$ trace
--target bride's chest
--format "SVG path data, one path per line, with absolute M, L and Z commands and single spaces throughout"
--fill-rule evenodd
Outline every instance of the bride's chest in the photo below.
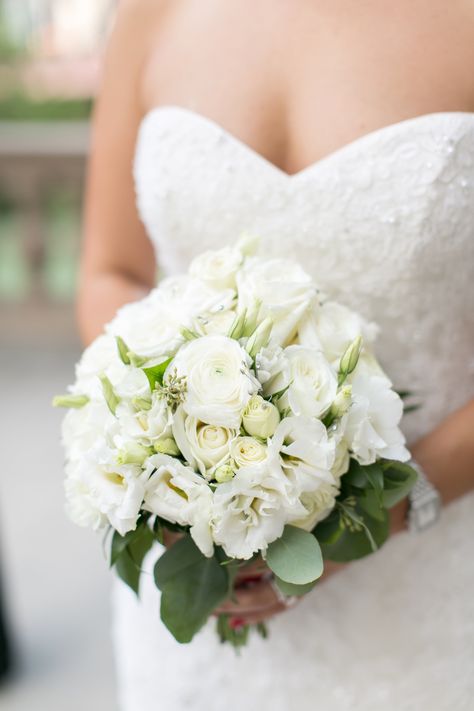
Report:
M 266 252 L 296 256 L 321 280 L 330 284 L 332 273 L 359 281 L 360 270 L 384 280 L 388 273 L 379 267 L 388 260 L 393 278 L 424 268 L 432 273 L 459 257 L 458 251 L 467 249 L 466 232 L 472 235 L 472 207 L 474 195 L 474 114 L 436 114 L 424 116 L 379 130 L 354 142 L 292 176 L 287 175 L 214 123 L 189 111 L 169 106 L 150 112 L 143 123 L 137 147 L 135 174 L 139 210 L 167 271 L 180 271 L 199 251 L 234 241 L 244 231 L 260 234 Z

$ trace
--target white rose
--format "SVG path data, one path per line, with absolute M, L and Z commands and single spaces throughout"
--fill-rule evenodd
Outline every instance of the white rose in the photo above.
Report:
M 67 468 L 67 510 L 72 519 L 80 525 L 99 525 L 99 521 L 107 520 L 113 528 L 123 535 L 129 531 L 135 529 L 145 490 L 145 477 L 140 467 L 135 465 L 119 465 L 116 460 L 115 452 L 103 446 L 96 447 L 80 459 L 69 462 Z
M 141 356 L 154 359 L 163 358 L 167 355 L 173 355 L 183 342 L 181 332 L 183 328 L 192 328 L 193 320 L 200 314 L 230 307 L 235 294 L 231 290 L 218 292 L 202 282 L 187 275 L 167 278 L 146 297 L 140 301 L 125 305 L 118 312 L 116 317 L 106 328 L 108 333 L 121 336 L 130 350 Z
M 406 461 L 411 457 L 405 446 L 405 439 L 399 427 L 400 422 L 403 412 L 403 404 L 398 394 L 393 391 L 386 376 L 370 375 L 363 371 L 359 373 L 357 368 L 351 379 L 353 403 L 346 416 L 347 422 L 344 436 L 358 462 L 364 465 L 373 463 L 378 458 L 385 458 Z
M 203 281 L 209 286 L 215 289 L 221 289 L 235 288 L 236 280 L 236 274 L 242 263 L 243 259 L 242 252 L 237 248 L 228 246 L 218 250 L 210 250 L 201 254 L 192 261 L 188 272 L 194 277 Z
M 348 345 L 361 335 L 365 344 L 375 340 L 378 330 L 375 324 L 366 322 L 360 315 L 339 303 L 329 301 L 307 313 L 300 323 L 298 329 L 298 336 L 300 344 L 313 348 L 322 349 L 327 359 L 332 363 L 337 364 Z
M 299 416 L 286 418 L 280 422 L 273 437 L 269 442 L 269 458 L 275 467 L 282 469 L 288 484 L 287 492 L 289 500 L 293 501 L 304 492 L 316 490 L 322 482 L 335 483 L 331 470 L 334 464 L 335 452 L 335 441 L 329 438 L 325 427 L 320 421 L 307 417 Z
M 278 410 L 275 405 L 265 400 L 259 395 L 253 395 L 249 401 L 243 413 L 243 425 L 247 433 L 252 436 L 266 439 L 273 435 L 280 421 L 280 415 Z
M 235 311 L 228 309 L 222 309 L 213 312 L 209 312 L 199 315 L 194 321 L 192 325 L 191 330 L 201 336 L 210 335 L 228 335 L 236 316 Z
M 267 447 L 251 437 L 240 436 L 233 440 L 230 450 L 232 459 L 237 467 L 240 468 L 261 463 L 267 458 Z
M 173 436 L 182 454 L 189 464 L 207 478 L 212 478 L 216 468 L 227 462 L 230 457 L 230 445 L 237 435 L 237 430 L 219 426 L 206 424 L 194 417 L 186 414 L 182 406 L 180 406 L 173 417 Z
M 266 550 L 268 544 L 280 537 L 288 518 L 287 500 L 284 480 L 271 475 L 262 464 L 239 469 L 231 481 L 219 484 L 214 494 L 212 525 L 214 541 L 221 545 L 228 556 L 239 559 L 249 559 L 257 552 Z
M 338 487 L 327 482 L 322 482 L 316 490 L 303 493 L 300 499 L 301 504 L 305 507 L 306 513 L 303 517 L 290 521 L 291 525 L 301 528 L 308 531 L 312 531 L 318 522 L 327 517 L 334 507 L 336 498 L 339 492 Z
M 269 316 L 273 322 L 273 328 L 271 336 L 271 343 L 277 345 L 285 345 L 291 341 L 297 330 L 299 322 L 307 310 L 314 303 L 316 292 L 316 288 L 310 276 L 296 263 L 289 260 L 277 259 L 265 260 L 255 257 L 247 260 L 237 275 L 239 310 L 250 309 L 257 301 L 262 303 L 260 314 L 261 319 Z
M 336 396 L 337 386 L 337 379 L 335 371 L 329 364 L 322 353 L 313 349 L 297 345 L 293 345 L 285 349 L 285 354 L 288 364 L 288 369 L 272 380 L 271 387 L 265 390 L 266 394 L 272 394 L 287 388 L 285 392 L 278 400 L 277 404 L 280 409 L 290 408 L 293 414 L 320 417 L 328 410 Z
M 146 486 L 144 509 L 170 522 L 190 527 L 190 532 L 194 541 L 204 555 L 208 557 L 213 556 L 213 544 L 210 526 L 212 503 L 212 492 L 206 481 L 189 467 L 182 464 L 179 460 L 164 454 L 156 454 L 149 458 L 145 472 L 148 478 Z
M 170 365 L 165 376 L 165 380 L 176 370 L 179 376 L 186 376 L 187 392 L 183 407 L 186 413 L 206 423 L 235 429 L 240 428 L 242 413 L 249 399 L 261 387 L 250 371 L 250 358 L 237 341 L 224 336 L 207 336 L 189 342 L 182 347 Z

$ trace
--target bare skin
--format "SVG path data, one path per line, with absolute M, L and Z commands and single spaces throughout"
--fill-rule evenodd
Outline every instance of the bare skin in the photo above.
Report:
M 395 3 L 366 0 L 356 3 L 345 0 L 179 0 L 123 0 L 106 57 L 103 83 L 95 114 L 93 144 L 88 178 L 78 314 L 83 341 L 89 343 L 122 304 L 145 295 L 155 282 L 155 255 L 136 212 L 131 168 L 138 126 L 145 113 L 157 105 L 180 105 L 207 116 L 287 173 L 295 173 L 370 131 L 419 115 L 447 111 L 474 111 L 474 0 L 401 0 Z M 474 400 L 410 448 L 448 503 L 474 488 L 474 442 Z M 248 623 L 263 620 L 284 609 L 267 583 L 263 582 L 236 590 L 237 603 L 229 601 L 221 610 Z M 407 503 L 403 502 L 391 511 L 391 533 L 403 530 Z M 342 566 L 328 563 L 323 577 L 330 575 Z

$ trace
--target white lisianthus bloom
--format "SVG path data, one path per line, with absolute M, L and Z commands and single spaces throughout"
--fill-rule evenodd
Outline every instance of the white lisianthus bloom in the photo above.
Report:
M 375 324 L 367 322 L 358 314 L 339 303 L 329 301 L 307 313 L 300 323 L 298 329 L 298 337 L 301 345 L 322 350 L 329 361 L 334 364 L 338 361 L 346 349 L 359 335 L 365 343 L 369 343 L 375 339 L 378 329 Z
M 328 436 L 325 426 L 318 420 L 307 417 L 287 417 L 281 421 L 273 437 L 268 443 L 268 452 L 272 470 L 281 468 L 286 478 L 289 501 L 294 501 L 304 492 L 316 490 L 322 482 L 334 484 L 335 480 L 331 472 L 335 457 L 335 441 Z
M 165 454 L 156 454 L 149 458 L 145 472 L 148 479 L 146 486 L 144 509 L 170 522 L 190 527 L 190 533 L 194 541 L 204 555 L 208 557 L 213 556 L 213 544 L 210 526 L 212 503 L 212 492 L 206 481 L 189 467 L 184 465 L 177 459 Z
M 227 246 L 217 250 L 210 250 L 202 253 L 193 260 L 190 265 L 189 272 L 192 276 L 203 281 L 212 288 L 220 290 L 227 289 L 234 289 L 236 284 L 236 275 L 243 261 L 243 253 L 236 247 Z
M 228 309 L 223 309 L 201 314 L 192 322 L 191 330 L 200 336 L 211 335 L 228 335 L 235 318 L 235 311 Z
M 260 350 L 256 356 L 255 362 L 257 378 L 262 385 L 265 393 L 266 394 L 273 389 L 274 380 L 278 377 L 283 378 L 284 382 L 289 382 L 289 368 L 288 361 L 285 355 L 285 351 L 279 346 L 269 346 Z
M 270 395 L 286 388 L 285 392 L 278 400 L 277 404 L 280 410 L 290 408 L 293 414 L 317 417 L 321 417 L 329 408 L 336 397 L 337 387 L 337 379 L 335 371 L 329 364 L 322 353 L 313 349 L 297 345 L 291 345 L 284 350 L 288 363 L 288 369 L 273 380 L 270 388 L 266 388 L 265 392 Z
M 336 481 L 339 481 L 340 477 L 348 471 L 350 464 L 350 454 L 348 445 L 346 439 L 342 437 L 336 445 L 334 463 L 331 470 Z
M 236 340 L 223 336 L 207 336 L 189 342 L 182 347 L 165 374 L 165 380 L 176 370 L 179 376 L 186 376 L 187 391 L 183 406 L 186 413 L 206 423 L 236 429 L 240 427 L 242 414 L 250 398 L 259 389 L 260 384 L 250 371 L 251 358 Z
M 411 456 L 405 446 L 405 438 L 399 428 L 399 424 L 403 414 L 403 404 L 398 394 L 393 391 L 386 377 L 359 372 L 357 368 L 351 379 L 353 403 L 346 416 L 347 420 L 344 436 L 347 441 L 354 456 L 360 464 L 365 465 L 373 463 L 379 458 L 395 459 L 401 461 L 408 461 Z
M 265 439 L 273 435 L 280 421 L 280 415 L 278 410 L 275 405 L 265 400 L 259 395 L 253 395 L 249 401 L 243 413 L 243 425 L 247 433 L 253 437 L 257 437 Z
M 91 343 L 85 350 L 76 366 L 76 380 L 74 384 L 70 389 L 71 393 L 84 394 L 92 398 L 102 398 L 102 388 L 98 376 L 109 368 L 111 364 L 119 361 L 115 339 L 111 336 L 106 334 L 102 334 Z
M 66 499 L 66 512 L 72 522 L 82 527 L 90 528 L 95 531 L 105 527 L 108 523 L 107 517 L 100 509 L 97 500 L 87 482 L 83 477 L 74 474 L 73 467 L 80 467 L 80 463 L 76 462 L 72 465 L 70 464 L 67 468 L 71 473 L 66 478 L 64 483 Z
M 170 437 L 172 432 L 172 414 L 164 398 L 161 398 L 155 390 L 151 396 L 151 405 L 146 409 L 137 409 L 134 405 L 129 402 L 121 402 L 118 406 L 116 411 L 117 419 L 117 428 L 118 432 L 124 439 L 131 440 L 135 440 L 146 446 L 153 446 L 158 440 L 162 440 Z
M 318 522 L 327 517 L 334 507 L 336 498 L 339 492 L 338 487 L 328 482 L 321 482 L 318 488 L 313 491 L 303 493 L 300 498 L 300 502 L 306 510 L 305 516 L 289 521 L 292 525 L 303 529 L 307 531 L 312 531 Z
M 193 320 L 201 313 L 210 312 L 231 306 L 235 293 L 231 290 L 219 292 L 209 287 L 201 281 L 184 275 L 166 279 L 143 300 L 122 306 L 115 318 L 106 328 L 108 333 L 121 336 L 130 350 L 143 357 L 163 360 L 168 355 L 173 355 L 184 340 L 181 333 L 183 328 L 192 328 Z
M 88 516 L 86 512 L 89 511 L 89 521 L 93 515 L 93 511 L 101 513 L 102 519 L 106 518 L 110 525 L 122 535 L 135 529 L 145 490 L 145 477 L 140 467 L 136 465 L 121 465 L 117 463 L 115 451 L 99 445 L 79 460 L 71 460 L 68 464 L 67 471 L 69 482 L 67 486 L 67 511 L 78 525 L 87 525 Z
M 267 447 L 252 437 L 238 436 L 231 444 L 230 451 L 231 457 L 237 468 L 241 468 L 261 463 L 267 458 Z
M 286 483 L 283 476 L 273 476 L 264 465 L 259 464 L 239 469 L 230 481 L 219 484 L 214 494 L 212 524 L 213 536 L 216 543 L 222 546 L 228 556 L 246 560 L 259 551 L 264 552 L 270 543 L 281 536 L 289 515 L 286 494 Z
M 237 275 L 239 310 L 250 309 L 257 302 L 261 302 L 260 319 L 271 317 L 273 324 L 270 341 L 272 345 L 285 345 L 292 341 L 300 321 L 305 313 L 315 301 L 316 289 L 311 277 L 296 263 L 290 260 L 276 259 L 266 260 L 255 257 L 247 260 Z
M 119 399 L 130 399 L 134 397 L 142 397 L 149 396 L 150 392 L 150 388 L 148 380 L 142 369 L 123 364 L 120 360 L 116 359 L 104 372 L 111 382 L 114 392 Z
M 62 442 L 68 458 L 73 459 L 81 458 L 94 447 L 105 442 L 111 443 L 114 435 L 118 430 L 117 421 L 108 408 L 104 400 L 91 401 L 83 407 L 69 410 L 64 417 L 62 424 Z
M 179 406 L 173 417 L 173 436 L 183 456 L 192 467 L 199 470 L 201 474 L 207 478 L 212 478 L 215 470 L 229 460 L 231 443 L 238 434 L 237 430 L 215 425 L 206 424 L 196 418 L 185 413 L 183 406 Z

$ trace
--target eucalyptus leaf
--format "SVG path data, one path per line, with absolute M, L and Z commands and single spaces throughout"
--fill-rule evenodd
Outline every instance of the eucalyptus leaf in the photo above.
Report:
M 323 563 L 320 546 L 313 534 L 296 527 L 287 525 L 281 537 L 269 545 L 265 558 L 270 569 L 283 581 L 297 585 L 303 585 L 316 580 L 320 577 L 323 571 Z
M 141 570 L 141 565 L 146 554 L 150 549 L 153 544 L 154 539 L 153 534 L 148 525 L 144 524 L 137 529 L 123 537 L 116 532 L 112 541 L 112 561 L 119 576 L 138 596 Z
M 145 368 L 143 368 L 143 371 L 147 377 L 150 385 L 151 391 L 155 389 L 157 383 L 162 386 L 163 382 L 163 379 L 166 369 L 171 362 L 173 358 L 169 358 L 161 363 L 156 365 Z
M 296 585 L 285 581 L 275 576 L 275 582 L 282 593 L 287 596 L 301 596 L 311 591 L 315 586 L 317 581 L 313 581 L 304 585 Z
M 160 613 L 163 622 L 179 643 L 188 643 L 205 623 L 212 612 L 228 596 L 228 576 L 226 570 L 215 557 L 208 558 L 203 555 L 189 536 L 186 536 L 171 547 L 162 557 L 168 556 L 164 564 L 155 566 L 155 581 L 162 591 Z
M 324 558 L 330 560 L 337 562 L 347 562 L 367 556 L 373 552 L 371 541 L 364 530 L 356 531 L 351 531 L 347 528 L 344 528 L 342 533 L 334 543 L 325 543 L 321 541 L 321 547 Z M 383 520 L 378 520 L 369 516 L 356 505 L 356 514 L 363 519 L 365 525 L 370 532 L 370 536 L 377 548 L 380 548 L 387 539 L 389 531 L 389 520 L 388 513 L 385 509 L 383 515 Z M 318 534 L 319 524 L 315 530 L 315 535 L 319 538 Z

